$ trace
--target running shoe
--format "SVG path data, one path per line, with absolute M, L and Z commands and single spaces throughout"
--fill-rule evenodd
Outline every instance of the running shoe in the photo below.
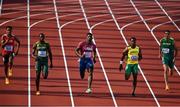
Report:
M 39 96 L 40 95 L 40 91 L 36 91 L 36 95 Z
M 90 88 L 89 87 L 86 91 L 86 93 L 90 94 L 91 92 L 92 94 L 92 89 Z
M 9 78 L 5 78 L 5 84 L 8 85 L 9 83 Z

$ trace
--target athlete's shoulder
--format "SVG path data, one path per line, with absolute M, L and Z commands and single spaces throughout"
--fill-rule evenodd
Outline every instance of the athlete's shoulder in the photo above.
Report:
M 48 41 L 44 41 L 45 44 L 49 44 L 49 42 Z
M 160 41 L 165 40 L 166 40 L 166 37 L 164 37 L 160 39 L 162 40 Z
M 80 42 L 78 43 L 80 44 L 86 44 L 86 41 L 82 41 Z
M 84 46 L 86 43 L 86 41 L 82 41 L 78 43 L 80 44 L 77 46 Z
M 137 46 L 135 47 L 139 49 L 141 47 L 139 45 L 135 45 Z
M 174 38 L 172 37 L 170 37 L 170 40 L 174 41 Z
M 2 33 L 1 38 L 3 38 L 7 37 L 7 34 L 3 34 Z
M 129 50 L 130 48 L 131 50 L 131 45 L 129 45 L 125 48 Z
M 45 41 L 46 46 L 49 47 L 50 45 L 51 44 L 47 41 Z
M 41 43 L 39 42 L 41 41 L 36 41 L 35 43 L 36 45 Z

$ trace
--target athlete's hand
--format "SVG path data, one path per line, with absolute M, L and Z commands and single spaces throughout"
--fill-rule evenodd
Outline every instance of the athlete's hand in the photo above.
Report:
M 119 68 L 120 73 L 123 68 L 123 65 L 121 64 L 120 63 Z

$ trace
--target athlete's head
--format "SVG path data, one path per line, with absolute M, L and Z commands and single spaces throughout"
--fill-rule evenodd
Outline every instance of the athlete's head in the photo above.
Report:
M 132 37 L 130 38 L 131 46 L 136 46 L 136 38 L 135 37 Z
M 87 33 L 87 42 L 90 43 L 92 42 L 93 37 L 92 33 Z
M 44 33 L 40 33 L 39 36 L 39 38 L 41 42 L 44 41 L 45 37 L 45 34 Z
M 166 38 L 170 38 L 170 31 L 168 30 L 166 30 L 165 33 Z
M 7 26 L 6 29 L 6 34 L 9 36 L 11 36 L 12 30 L 12 26 Z

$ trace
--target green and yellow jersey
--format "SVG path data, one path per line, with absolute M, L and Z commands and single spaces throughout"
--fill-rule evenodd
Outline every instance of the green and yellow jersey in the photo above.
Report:
M 48 58 L 48 51 L 50 47 L 49 43 L 47 42 L 41 42 L 37 41 L 34 45 L 34 46 L 32 47 L 36 49 L 35 54 L 36 55 L 37 55 L 40 60 L 47 60 Z
M 137 46 L 134 48 L 133 48 L 130 46 L 126 47 L 128 48 L 128 52 L 127 59 L 126 63 L 129 64 L 138 64 L 139 54 L 139 47 Z

